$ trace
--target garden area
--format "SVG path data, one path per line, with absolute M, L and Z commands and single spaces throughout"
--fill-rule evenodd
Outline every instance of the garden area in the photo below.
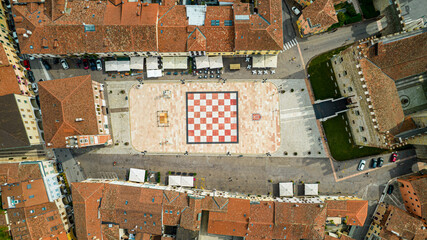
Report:
M 386 152 L 387 150 L 377 148 L 367 147 L 363 147 L 352 144 L 354 143 L 346 130 L 346 124 L 347 118 L 345 114 L 341 114 L 336 117 L 330 119 L 322 123 L 324 129 L 331 154 L 336 161 L 341 161 L 368 156 L 380 154 Z
M 353 144 L 351 138 L 346 130 L 346 123 L 347 119 L 345 114 L 340 114 L 339 116 L 330 119 L 322 123 L 330 150 L 332 155 L 336 160 L 340 161 L 378 154 L 382 153 L 386 150 L 375 148 L 357 146 Z M 341 97 L 332 68 L 330 59 L 333 55 L 337 54 L 349 46 L 344 46 L 328 52 L 313 58 L 308 67 L 308 73 L 310 76 L 310 81 L 315 99 L 319 100 L 331 98 L 339 98 Z
M 344 46 L 331 51 L 320 55 L 314 58 L 309 64 L 308 69 L 308 73 L 310 76 L 310 81 L 313 91 L 316 100 L 319 100 L 331 98 L 337 98 L 341 97 L 338 87 L 335 84 L 336 82 L 334 73 L 332 69 L 330 59 L 333 55 L 337 54 L 343 50 L 347 48 L 347 46 Z
M 344 2 L 334 6 L 337 13 L 337 17 L 339 22 L 332 25 L 328 30 L 334 29 L 342 26 L 345 25 L 358 22 L 362 20 L 362 16 L 360 13 L 356 13 L 356 11 L 352 3 Z

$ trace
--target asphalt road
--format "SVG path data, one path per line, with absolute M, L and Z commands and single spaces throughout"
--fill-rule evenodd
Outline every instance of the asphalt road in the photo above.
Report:
M 160 172 L 162 177 L 162 183 L 165 183 L 167 173 L 171 171 L 178 172 L 197 173 L 196 180 L 197 187 L 252 194 L 278 194 L 278 183 L 292 180 L 296 183 L 304 182 L 309 183 L 320 182 L 319 190 L 320 194 L 331 195 L 353 195 L 370 200 L 378 200 L 384 184 L 393 177 L 403 175 L 411 172 L 411 167 L 415 162 L 414 157 L 406 157 L 405 161 L 398 162 L 372 170 L 366 169 L 370 174 L 362 174 L 342 180 L 335 181 L 333 170 L 329 159 L 323 158 L 286 158 L 264 157 L 209 156 L 159 155 L 146 155 L 138 154 L 134 155 L 114 154 L 94 154 L 86 150 L 73 150 L 74 159 L 79 163 L 87 177 L 99 178 L 108 175 L 107 173 L 115 172 L 120 179 L 126 180 L 130 168 L 138 168 Z M 349 164 L 348 173 L 357 174 L 357 159 L 349 162 Z M 298 184 L 295 194 L 303 195 L 302 184 Z M 117 162 L 117 166 L 113 166 L 113 162 Z M 408 156 L 414 152 L 407 152 Z
M 283 35 L 284 43 L 288 42 L 296 38 L 296 33 L 292 23 L 292 19 L 291 19 L 293 16 L 290 10 L 290 8 L 287 4 L 286 1 L 282 0 L 282 11 L 283 31 Z

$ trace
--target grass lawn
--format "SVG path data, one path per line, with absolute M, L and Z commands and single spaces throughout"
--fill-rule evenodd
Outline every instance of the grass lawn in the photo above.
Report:
M 377 148 L 367 147 L 359 148 L 361 147 L 349 142 L 349 138 L 353 142 L 351 138 L 345 128 L 347 126 L 346 124 L 347 118 L 345 114 L 340 114 L 336 117 L 328 120 L 322 123 L 326 136 L 330 151 L 335 160 L 341 161 L 373 155 L 384 153 L 389 151 Z M 347 131 L 350 131 L 349 127 Z
M 0 240 L 10 240 L 11 238 L 9 234 L 7 226 L 0 226 Z
M 308 67 L 308 73 L 310 76 L 310 80 L 314 95 L 316 100 L 326 99 L 331 98 L 337 98 L 341 97 L 338 87 L 335 86 L 336 80 L 333 72 L 331 72 L 332 67 L 330 62 L 330 58 L 334 55 L 348 47 L 346 46 L 339 48 L 323 54 L 316 57 L 311 61 Z M 326 65 L 329 64 L 329 66 Z

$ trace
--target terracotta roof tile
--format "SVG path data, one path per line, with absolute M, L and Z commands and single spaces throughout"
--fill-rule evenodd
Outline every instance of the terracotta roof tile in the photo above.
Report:
M 3 46 L 0 42 L 0 96 L 6 95 L 9 94 L 21 94 L 21 89 L 20 91 L 18 80 L 12 65 L 10 65 L 10 64 Z
M 410 215 L 406 212 L 394 206 L 390 205 L 389 204 L 388 209 L 389 213 L 388 218 L 385 223 L 385 229 L 390 232 L 397 233 L 404 239 L 427 239 L 427 229 L 423 229 L 424 225 L 422 221 Z
M 250 214 L 250 200 L 230 198 L 232 199 L 229 199 L 227 212 L 210 212 L 209 215 L 208 229 L 208 233 L 215 234 L 237 236 L 245 236 L 247 231 Z
M 374 64 L 366 58 L 361 58 L 360 63 L 369 93 L 377 122 L 379 131 L 384 132 L 389 131 L 393 134 L 397 134 L 399 127 L 405 118 L 395 83 L 391 78 L 386 75 Z
M 45 134 L 45 139 L 47 143 L 52 143 L 52 148 L 65 147 L 65 137 L 76 135 L 94 135 L 98 134 L 98 127 L 96 115 L 94 97 L 92 85 L 92 81 L 90 75 L 40 82 L 39 87 L 40 103 L 42 107 L 43 119 L 43 126 Z M 76 118 L 83 118 L 84 120 L 80 122 L 75 121 Z
M 11 224 L 11 228 L 12 236 L 18 239 L 20 235 L 25 239 L 41 239 L 52 240 L 56 239 L 61 240 L 66 240 L 67 236 L 57 207 L 55 203 L 45 203 L 30 207 L 12 209 L 8 210 L 8 214 L 9 220 Z
M 380 68 L 383 72 L 393 79 L 398 80 L 405 77 L 415 75 L 426 71 L 427 67 L 427 31 L 416 35 L 392 41 L 385 40 L 381 41 L 367 49 L 367 58 Z
M 101 200 L 104 187 L 104 183 L 71 183 L 73 200 L 73 205 L 75 222 L 76 230 L 76 235 L 78 239 L 86 239 L 101 238 L 101 219 L 98 218 L 98 210 L 100 207 L 100 200 Z
M 302 13 L 299 19 L 310 19 L 311 25 L 313 26 L 318 24 L 322 27 L 328 27 L 335 23 L 338 23 L 338 21 L 334 6 L 332 0 L 317 0 L 302 10 Z
M 111 240 L 115 240 L 120 239 L 119 226 L 120 225 L 114 224 L 103 224 L 101 225 L 102 231 L 102 235 L 103 239 Z
M 18 182 L 18 175 L 19 163 L 3 163 L 1 164 L 0 165 L 0 185 L 2 185 L 6 183 L 11 183 Z
M 328 200 L 324 202 L 326 202 L 327 206 L 327 217 L 347 217 L 347 224 L 352 225 L 363 226 L 365 222 L 367 216 L 368 206 L 368 201 L 362 200 Z
M 8 196 L 15 200 L 19 200 L 20 202 L 15 204 L 15 208 L 29 207 L 44 203 L 49 202 L 46 190 L 43 179 L 36 179 L 34 180 L 24 181 L 17 183 L 12 183 L 2 187 L 2 194 L 1 194 L 3 206 L 6 209 L 11 208 L 14 206 L 9 206 L 8 201 Z
M 404 177 L 398 178 L 400 179 L 397 180 L 403 184 L 408 184 L 407 181 L 412 185 L 413 190 L 413 194 L 417 195 L 417 199 L 421 208 L 421 215 L 420 217 L 424 219 L 424 222 L 426 218 L 427 220 L 427 191 L 424 189 L 427 189 L 427 175 L 422 175 L 418 173 L 417 173 Z M 412 195 L 412 194 L 406 192 L 404 188 L 400 188 L 401 195 L 405 198 L 407 198 Z M 406 204 L 410 205 L 410 203 L 405 203 L 406 206 Z

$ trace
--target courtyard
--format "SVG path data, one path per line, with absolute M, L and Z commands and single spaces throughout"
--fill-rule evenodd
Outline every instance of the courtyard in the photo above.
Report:
M 271 83 L 240 81 L 235 81 L 220 85 L 216 82 L 191 82 L 183 84 L 177 82 L 167 83 L 152 82 L 141 85 L 136 84 L 129 90 L 129 101 L 131 144 L 138 152 L 146 151 L 150 153 L 180 153 L 185 152 L 189 153 L 252 154 L 272 153 L 277 151 L 281 143 L 280 130 L 279 95 L 277 87 Z

